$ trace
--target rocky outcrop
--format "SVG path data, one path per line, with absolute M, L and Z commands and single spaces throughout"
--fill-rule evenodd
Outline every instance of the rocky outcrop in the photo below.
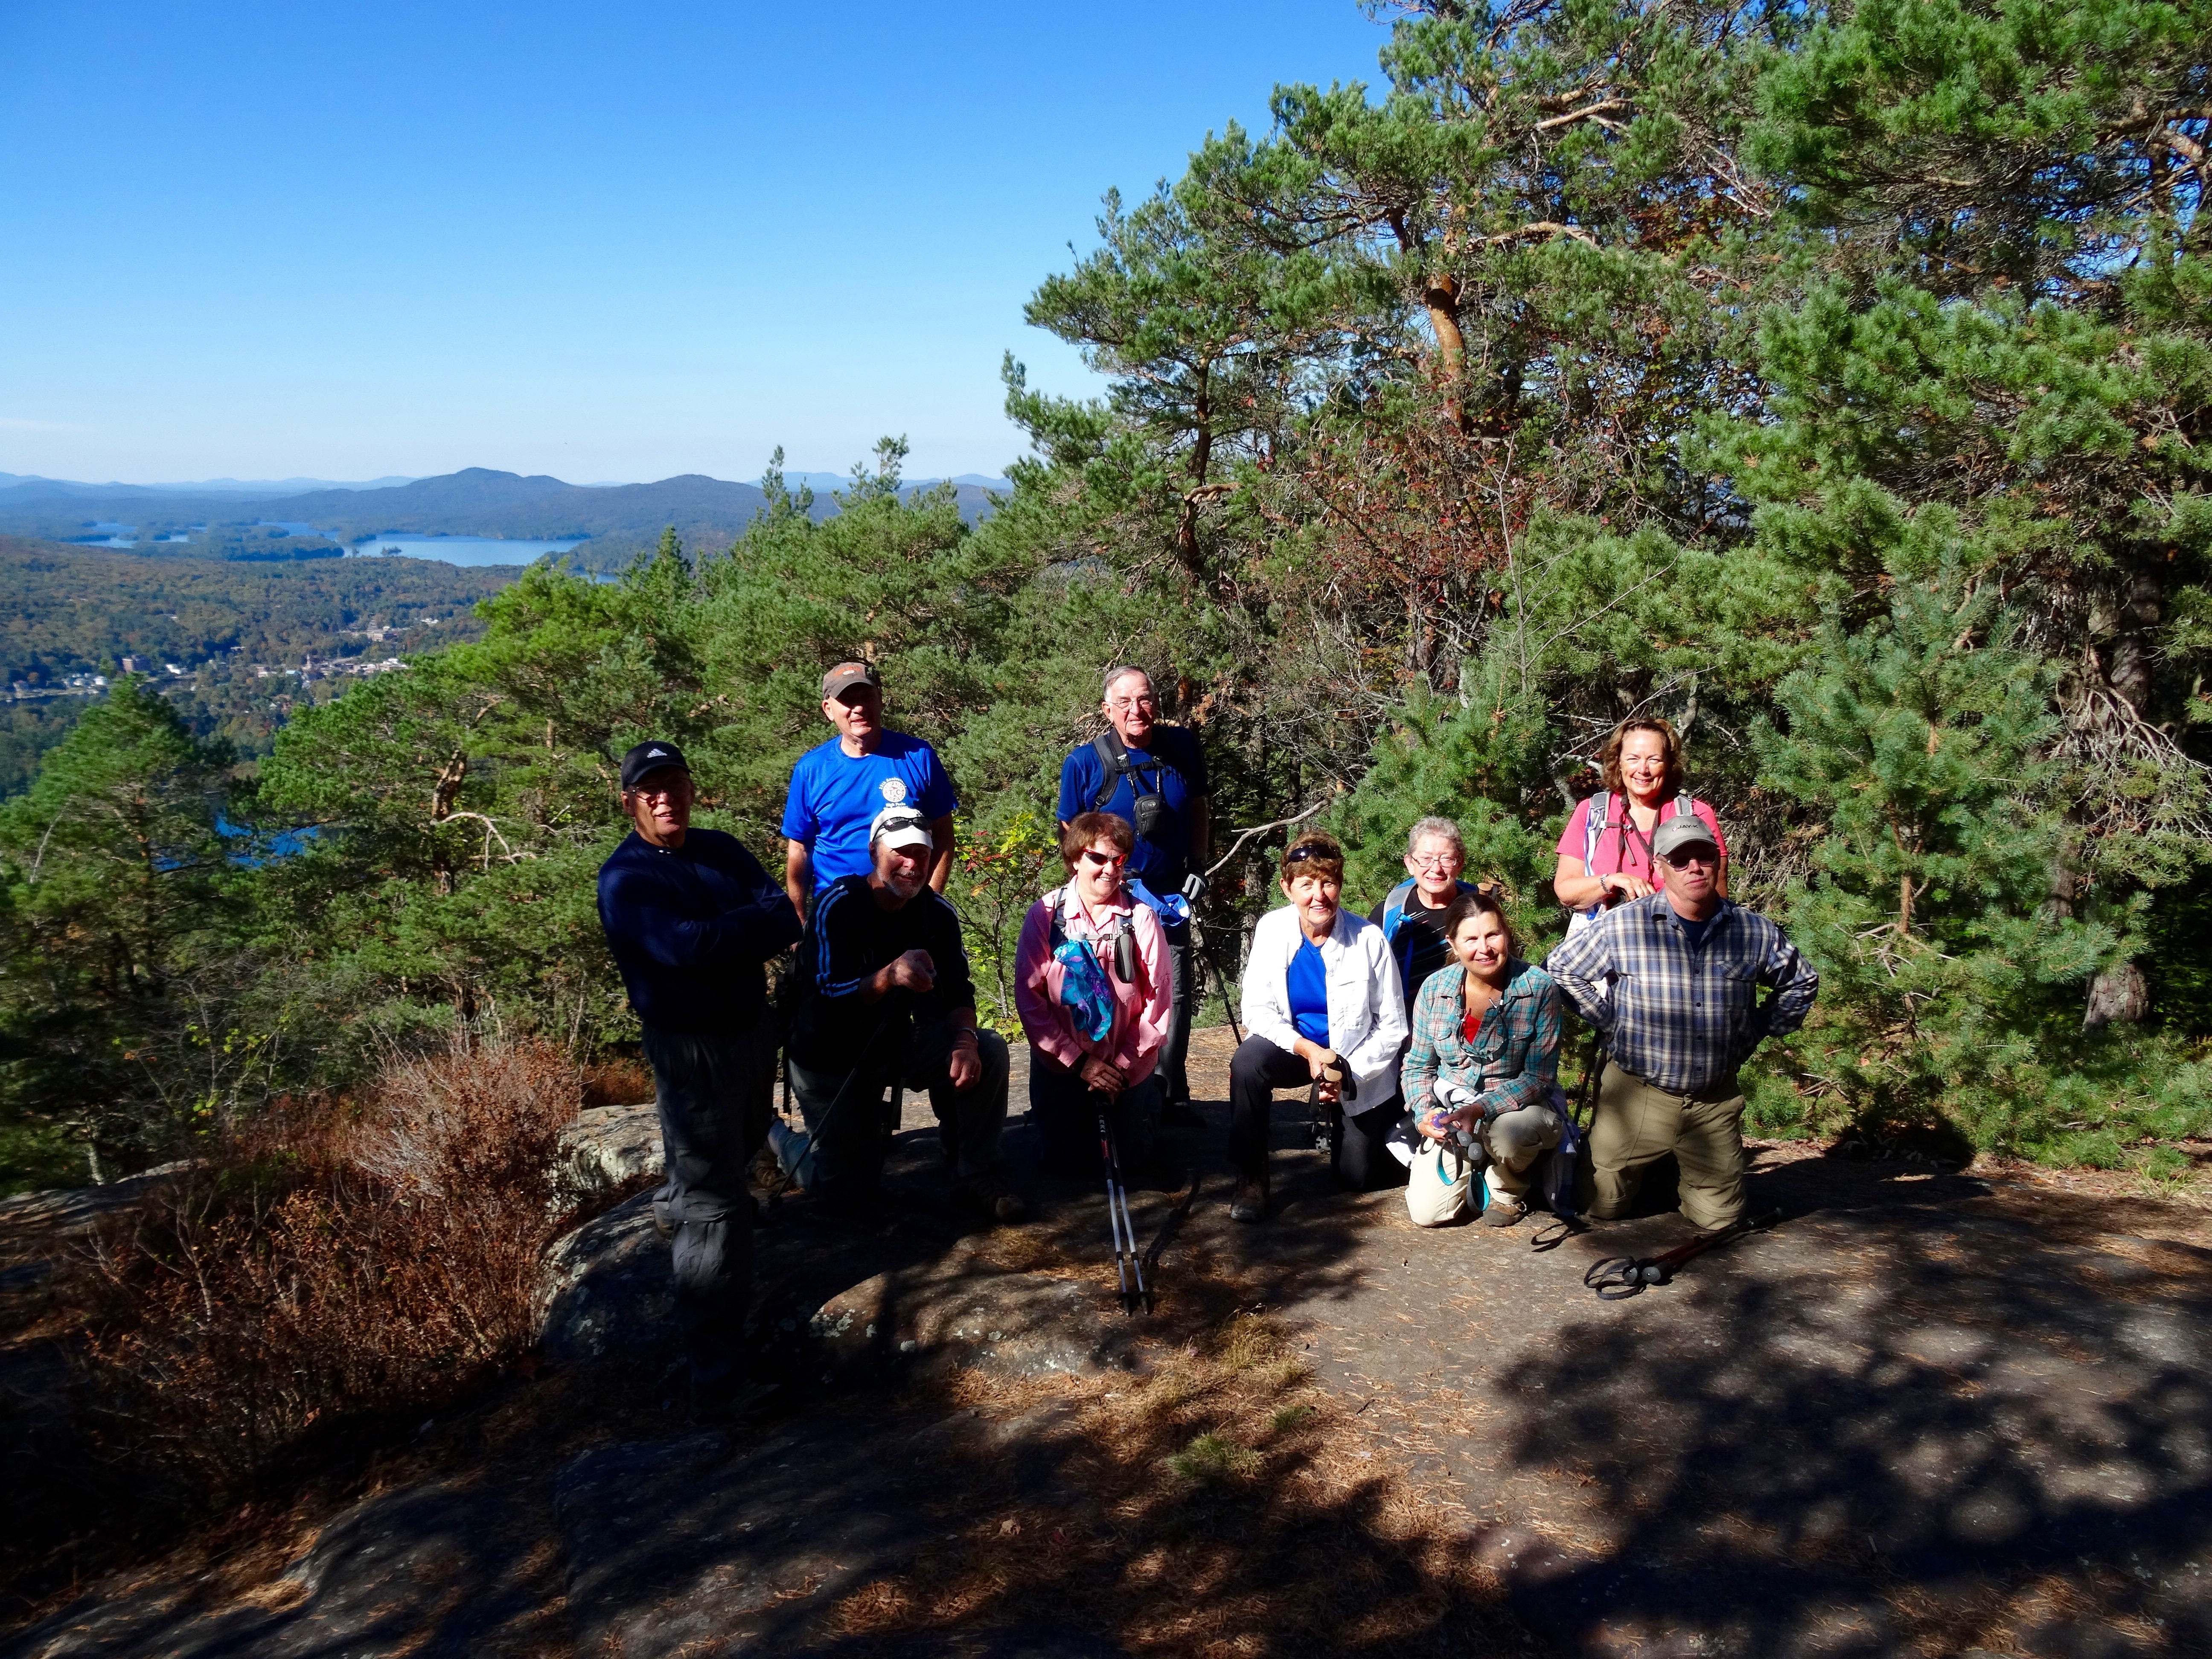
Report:
M 637 1195 L 558 1240 L 546 1252 L 537 1292 L 537 1319 L 542 1352 L 555 1363 L 589 1362 L 613 1358 L 637 1358 L 672 1346 L 674 1331 L 667 1245 L 655 1228 L 649 1191 Z
M 1096 1372 L 1127 1363 L 1126 1343 L 1114 1299 L 1102 1285 L 1042 1273 L 1006 1272 L 981 1267 L 957 1254 L 950 1261 L 872 1276 L 825 1302 L 811 1325 L 823 1362 L 823 1376 L 855 1378 L 899 1364 L 969 1366 L 1012 1376 Z
M 576 1176 L 587 1186 L 620 1186 L 638 1176 L 659 1174 L 663 1160 L 657 1109 L 653 1103 L 594 1108 L 582 1111 L 561 1135 L 562 1153 Z

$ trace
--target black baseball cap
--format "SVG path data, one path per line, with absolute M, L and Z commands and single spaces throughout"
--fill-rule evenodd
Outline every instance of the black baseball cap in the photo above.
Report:
M 681 751 L 674 744 L 662 740 L 651 740 L 634 746 L 625 753 L 621 763 L 620 777 L 621 788 L 625 791 L 632 790 L 645 775 L 661 768 L 672 767 L 690 775 L 688 763 Z

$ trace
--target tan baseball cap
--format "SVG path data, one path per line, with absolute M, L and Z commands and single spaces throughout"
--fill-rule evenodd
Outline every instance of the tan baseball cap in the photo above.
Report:
M 877 668 L 867 663 L 851 661 L 836 665 L 823 675 L 822 682 L 822 698 L 826 700 L 837 696 L 854 684 L 866 684 L 881 690 L 883 683 Z
M 1692 846 L 1702 846 L 1717 850 L 1717 842 L 1711 830 L 1694 814 L 1679 814 L 1660 826 L 1654 837 L 1652 844 L 1654 856 L 1663 859 L 1670 858 L 1675 852 Z

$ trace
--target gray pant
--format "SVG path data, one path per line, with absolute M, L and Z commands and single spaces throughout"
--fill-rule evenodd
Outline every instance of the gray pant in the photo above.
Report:
M 710 1036 L 643 1029 L 641 1046 L 653 1069 L 664 1155 L 664 1182 L 653 1196 L 654 1215 L 670 1232 L 677 1320 L 695 1387 L 724 1388 L 743 1379 L 743 1330 L 750 1295 L 752 1209 L 745 1170 L 769 1114 L 775 1062 L 773 1028 L 765 1018 L 751 1031 Z
M 811 1191 L 830 1203 L 861 1202 L 876 1194 L 896 1120 L 881 1108 L 885 1091 L 898 1084 L 928 1093 L 948 1160 L 961 1179 L 996 1170 L 1008 1107 L 1010 1058 L 1005 1040 L 988 1030 L 977 1033 L 982 1074 L 973 1088 L 954 1091 L 948 1071 L 956 1031 L 947 1021 L 916 1024 L 897 1060 L 872 1078 L 859 1078 L 830 1114 L 850 1073 L 820 1072 L 788 1061 L 792 1090 L 811 1136 Z
M 1186 1067 L 1198 981 L 1195 930 L 1198 924 L 1194 920 L 1188 927 L 1166 933 L 1172 989 L 1171 1020 L 1156 1070 L 1168 1102 L 1186 1102 L 1191 1097 Z

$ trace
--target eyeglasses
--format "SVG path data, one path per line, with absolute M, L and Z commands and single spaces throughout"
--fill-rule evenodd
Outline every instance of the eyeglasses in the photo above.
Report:
M 1408 861 L 1417 866 L 1425 869 L 1439 869 L 1449 868 L 1463 861 L 1463 855 L 1456 852 L 1435 854 L 1407 854 Z
M 631 786 L 629 793 L 642 799 L 671 799 L 690 787 L 690 781 L 687 776 L 656 785 L 641 782 Z
M 1117 698 L 1109 700 L 1107 705 L 1111 709 L 1126 711 L 1139 708 L 1151 708 L 1156 707 L 1156 698 L 1148 694 L 1133 698 Z
M 1127 855 L 1121 854 L 1106 854 L 1090 849 L 1083 849 L 1079 854 L 1081 859 L 1098 866 L 1111 866 L 1117 867 L 1126 863 Z

